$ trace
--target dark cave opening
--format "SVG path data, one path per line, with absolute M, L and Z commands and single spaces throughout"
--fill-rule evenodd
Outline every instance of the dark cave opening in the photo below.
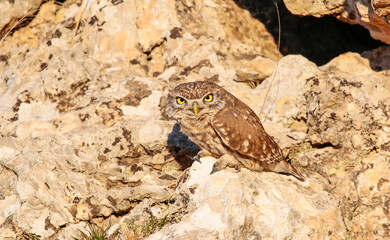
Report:
M 331 16 L 326 16 L 322 18 L 318 18 L 310 16 L 301 17 L 290 13 L 282 0 L 235 0 L 236 4 L 242 8 L 247 9 L 251 14 L 255 18 L 262 22 L 277 42 L 279 31 L 279 26 L 276 8 L 274 2 L 276 2 L 278 6 L 280 14 L 281 30 L 281 40 L 280 51 L 283 55 L 294 54 L 299 54 L 304 56 L 318 65 L 325 64 L 335 57 L 346 52 L 356 52 L 361 53 L 364 51 L 370 50 L 386 44 L 371 37 L 369 31 L 362 26 L 345 23 Z

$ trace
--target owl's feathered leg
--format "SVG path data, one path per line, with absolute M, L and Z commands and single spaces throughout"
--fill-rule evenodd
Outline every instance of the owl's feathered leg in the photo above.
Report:
M 218 171 L 225 169 L 227 166 L 235 168 L 237 171 L 238 173 L 241 169 L 240 163 L 231 155 L 227 154 L 226 154 L 222 156 L 221 156 L 213 166 L 212 170 L 210 174 L 212 174 Z

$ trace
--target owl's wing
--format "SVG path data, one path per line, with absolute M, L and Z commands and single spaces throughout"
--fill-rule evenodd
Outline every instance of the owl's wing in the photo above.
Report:
M 212 118 L 211 123 L 212 127 L 221 139 L 224 144 L 232 150 L 237 152 L 241 155 L 248 158 L 253 158 L 257 160 L 264 161 L 270 164 L 279 162 L 284 160 L 283 154 L 280 148 L 274 141 L 265 131 L 257 115 L 245 104 L 239 101 L 234 107 L 224 109 L 219 112 Z

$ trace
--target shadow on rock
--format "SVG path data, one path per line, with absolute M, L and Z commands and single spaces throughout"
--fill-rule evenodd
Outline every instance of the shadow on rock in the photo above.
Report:
M 180 131 L 180 127 L 179 124 L 175 124 L 171 132 L 168 136 L 167 143 L 167 148 L 168 146 L 170 152 L 175 158 L 182 166 L 184 169 L 189 167 L 191 166 L 193 162 L 192 157 L 194 157 L 198 152 L 200 150 L 197 145 L 193 142 L 184 134 Z

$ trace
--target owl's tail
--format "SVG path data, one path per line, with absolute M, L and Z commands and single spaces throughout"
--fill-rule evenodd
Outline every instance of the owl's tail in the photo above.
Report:
M 286 173 L 292 175 L 296 178 L 301 181 L 305 181 L 305 177 L 295 168 L 288 162 L 286 160 L 282 160 L 284 161 L 281 161 L 275 166 L 274 171 L 277 172 L 282 173 Z

